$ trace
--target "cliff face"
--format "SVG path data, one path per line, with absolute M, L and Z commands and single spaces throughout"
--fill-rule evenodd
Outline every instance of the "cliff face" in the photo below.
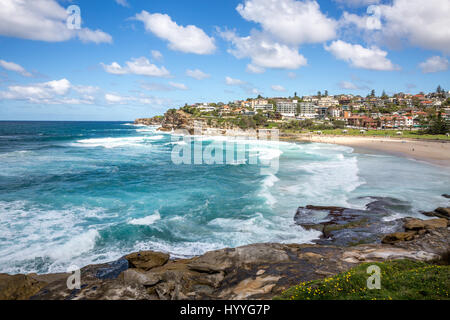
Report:
M 163 131 L 182 130 L 187 130 L 191 134 L 193 134 L 194 128 L 194 120 L 191 115 L 181 110 L 168 110 L 165 114 L 163 119 L 161 123 L 161 127 L 159 130 Z

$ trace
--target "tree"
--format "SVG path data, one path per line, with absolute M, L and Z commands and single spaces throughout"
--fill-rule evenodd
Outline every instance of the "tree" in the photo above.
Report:
M 384 99 L 388 98 L 388 97 L 385 91 L 383 89 L 382 96 L 380 96 Z
M 375 97 L 375 91 L 376 90 L 372 89 L 370 95 L 371 97 Z
M 440 93 L 444 92 L 443 91 L 440 85 L 439 84 L 436 90 L 436 93 L 440 94 Z
M 328 91 L 326 89 L 324 94 L 326 98 L 327 96 L 328 98 Z
M 297 92 L 295 92 L 294 95 L 294 97 L 297 97 Z
M 318 91 L 317 96 L 320 98 L 322 94 L 321 95 L 321 91 Z
M 445 119 L 443 119 L 442 114 L 440 111 L 437 116 L 433 116 L 431 122 L 430 120 L 429 126 L 427 130 L 427 133 L 434 134 L 445 134 L 450 131 L 448 130 L 450 129 L 447 125 Z

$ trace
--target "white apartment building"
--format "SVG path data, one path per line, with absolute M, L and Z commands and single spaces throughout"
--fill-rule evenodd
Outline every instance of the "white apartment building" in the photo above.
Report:
M 261 110 L 264 111 L 273 111 L 273 108 L 274 110 L 273 104 L 268 104 L 268 103 L 266 104 L 262 104 L 254 105 L 254 107 L 253 107 L 255 111 Z
M 277 105 L 277 112 L 284 116 L 295 116 L 297 113 L 297 109 L 298 105 L 297 100 L 292 101 L 294 102 L 278 102 Z
M 262 105 L 266 105 L 268 104 L 268 100 L 264 99 L 254 99 L 252 100 L 251 101 L 251 107 L 254 108 L 256 107 L 254 106 Z
M 331 96 L 326 96 L 328 97 L 322 97 L 318 102 L 318 106 L 321 107 L 330 107 L 339 105 L 339 101 L 335 99 Z
M 301 102 L 299 105 L 299 116 L 303 117 L 304 118 L 314 118 L 318 115 L 316 110 L 318 107 L 311 102 Z

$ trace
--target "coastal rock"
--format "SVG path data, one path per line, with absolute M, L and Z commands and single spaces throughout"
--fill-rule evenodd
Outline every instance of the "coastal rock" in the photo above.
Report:
M 447 219 L 442 218 L 440 219 L 423 220 L 417 219 L 406 219 L 404 226 L 405 230 L 409 231 L 412 230 L 417 231 L 422 229 L 426 229 L 428 230 L 430 229 L 443 228 L 447 227 L 448 223 L 449 223 Z
M 44 287 L 48 284 L 42 281 L 37 280 L 32 277 L 28 275 L 16 275 L 0 274 L 0 300 L 23 300 L 28 299 L 32 296 L 40 291 Z
M 447 219 L 450 218 L 450 207 L 444 208 L 445 207 L 442 207 L 438 208 L 434 211 L 437 213 L 445 216 Z
M 413 240 L 416 234 L 416 232 L 397 232 L 395 233 L 389 234 L 384 236 L 381 241 L 382 243 L 386 244 L 390 244 L 394 243 L 398 241 L 409 241 Z
M 315 206 L 309 205 L 305 207 L 299 207 L 294 217 L 295 222 L 307 230 L 317 230 L 322 232 L 322 238 L 314 241 L 319 244 L 331 244 L 347 246 L 366 243 L 380 242 L 384 234 L 401 231 L 402 222 L 398 220 L 384 221 L 383 218 L 389 216 L 396 210 L 410 210 L 411 208 L 409 204 L 400 200 L 392 198 L 368 197 L 372 201 L 366 205 L 366 209 L 362 210 L 331 206 Z
M 163 118 L 162 116 L 156 116 L 152 118 L 144 118 L 136 119 L 134 122 L 134 124 L 147 125 L 147 126 L 152 125 L 161 125 Z
M 117 279 L 101 279 L 96 276 L 99 269 L 103 269 L 109 264 L 91 265 L 81 269 L 81 290 L 68 290 L 66 283 L 67 275 L 57 276 L 46 275 L 46 284 L 32 299 L 105 300 L 128 299 L 170 300 L 201 299 L 269 299 L 290 287 L 301 282 L 321 279 L 344 271 L 362 262 L 382 261 L 396 259 L 410 259 L 426 261 L 436 259 L 449 250 L 450 232 L 448 228 L 427 229 L 427 233 L 421 235 L 416 231 L 410 231 L 405 239 L 410 239 L 408 235 L 413 234 L 410 241 L 396 241 L 391 244 L 378 243 L 345 247 L 330 245 L 304 244 L 283 244 L 271 243 L 255 244 L 234 248 L 228 248 L 208 252 L 203 255 L 188 259 L 170 260 L 147 271 L 135 268 L 126 269 Z M 149 256 L 153 256 L 157 253 L 153 252 Z M 0 280 L 0 286 L 5 284 Z
M 450 199 L 450 194 L 442 194 L 443 197 L 448 198 Z
M 165 264 L 169 260 L 170 256 L 164 253 L 151 251 L 142 251 L 130 254 L 125 257 L 129 264 L 131 268 L 135 268 L 147 271 L 153 268 L 161 266 Z

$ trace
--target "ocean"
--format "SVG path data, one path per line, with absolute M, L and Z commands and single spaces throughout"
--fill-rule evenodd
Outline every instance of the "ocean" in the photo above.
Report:
M 194 145 L 184 137 L 157 131 L 155 127 L 138 126 L 124 122 L 0 122 L 0 273 L 42 273 L 65 272 L 68 267 L 113 261 L 128 253 L 140 250 L 152 250 L 168 252 L 174 257 L 189 257 L 211 250 L 260 242 L 309 243 L 319 236 L 318 231 L 307 231 L 295 224 L 293 218 L 297 208 L 308 204 L 362 208 L 370 201 L 370 197 L 390 197 L 405 201 L 408 205 L 392 211 L 391 219 L 407 216 L 420 216 L 420 210 L 433 210 L 439 206 L 449 206 L 449 201 L 440 195 L 449 192 L 450 174 L 449 169 L 391 155 L 355 153 L 352 148 L 328 144 L 244 141 L 235 141 L 230 137 L 200 137 L 200 149 L 204 150 L 213 143 L 223 146 L 220 151 L 237 154 L 239 147 L 258 154 L 260 159 L 277 161 L 277 169 L 272 171 L 262 170 L 263 164 L 244 160 L 226 161 L 222 164 L 192 163 L 179 164 L 174 161 L 174 148 Z

